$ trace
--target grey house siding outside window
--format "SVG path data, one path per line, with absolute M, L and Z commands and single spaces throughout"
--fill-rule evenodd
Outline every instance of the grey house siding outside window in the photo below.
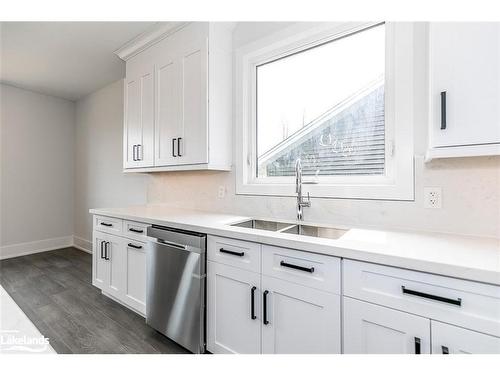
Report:
M 293 176 L 296 158 L 301 158 L 304 175 L 332 176 L 337 175 L 384 175 L 385 158 L 384 82 L 381 78 L 327 111 L 316 119 L 307 124 L 258 158 L 258 177 Z

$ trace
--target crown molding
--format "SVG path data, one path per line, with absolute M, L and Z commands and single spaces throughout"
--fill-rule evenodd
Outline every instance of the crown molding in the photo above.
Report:
M 189 22 L 157 22 L 155 25 L 138 36 L 129 41 L 114 52 L 119 58 L 125 61 L 143 51 L 156 43 L 181 29 L 186 26 Z

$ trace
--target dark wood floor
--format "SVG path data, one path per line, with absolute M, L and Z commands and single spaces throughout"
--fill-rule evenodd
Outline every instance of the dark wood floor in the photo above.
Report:
M 144 318 L 140 316 L 101 294 L 100 290 L 91 285 L 91 255 L 74 248 L 63 249 L 0 261 L 0 283 L 44 336 L 50 338 L 50 344 L 57 353 L 186 353 L 187 351 L 146 325 Z

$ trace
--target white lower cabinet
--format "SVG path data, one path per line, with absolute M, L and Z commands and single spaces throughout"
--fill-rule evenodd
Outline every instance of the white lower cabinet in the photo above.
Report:
M 93 234 L 93 250 L 92 281 L 93 285 L 102 290 L 106 289 L 108 284 L 109 274 L 109 264 L 104 256 L 106 239 L 107 235 L 103 233 L 94 231 Z
M 125 269 L 125 278 L 126 280 L 124 288 L 123 299 L 125 303 L 142 313 L 145 313 L 146 309 L 145 300 L 146 302 L 146 253 L 145 249 L 146 243 L 124 239 Z
M 416 353 L 419 341 L 421 353 L 500 353 L 500 286 L 492 285 L 382 265 L 350 260 L 343 260 L 344 330 L 344 353 Z
M 500 338 L 458 327 L 440 322 L 432 321 L 431 325 L 432 329 L 432 354 L 496 354 L 500 353 Z
M 209 261 L 208 265 L 207 302 L 207 349 L 213 353 L 228 353 L 257 354 L 261 352 L 261 340 L 260 297 L 261 293 L 260 284 L 260 274 L 244 270 L 234 267 Z
M 124 256 L 122 249 L 122 242 L 120 237 L 115 236 L 98 232 L 94 232 L 93 271 L 93 284 L 105 292 L 117 298 L 123 293 L 125 284 L 123 268 Z
M 341 341 L 340 296 L 278 279 L 272 277 L 262 276 L 262 286 L 265 309 L 263 307 L 262 346 L 262 352 L 266 354 L 332 354 L 341 352 Z
M 145 314 L 146 278 L 146 264 L 145 243 L 97 231 L 93 232 L 93 285 L 142 314 Z
M 431 349 L 430 342 L 430 320 L 425 318 L 365 302 L 343 297 L 344 311 L 344 353 L 353 354 L 429 354 Z
M 338 264 L 324 265 L 312 254 L 308 260 L 307 253 L 287 249 L 288 263 L 281 265 L 288 273 L 283 273 L 284 277 L 293 278 L 295 282 L 248 270 L 257 268 L 243 262 L 239 263 L 240 267 L 208 260 L 207 270 L 207 349 L 213 353 L 276 354 L 341 353 L 341 308 L 340 295 L 298 283 L 310 283 L 311 274 L 318 278 L 317 286 L 323 287 L 323 279 L 335 279 L 329 273 L 339 273 Z M 228 247 L 221 238 L 214 241 L 209 237 L 208 244 L 209 259 L 227 260 L 214 255 L 218 249 Z M 260 259 L 261 250 L 260 245 L 254 248 L 254 252 L 249 259 Z M 268 264 L 262 260 L 263 269 L 270 269 Z M 248 248 L 239 242 L 239 249 Z M 308 268 L 311 264 L 315 265 L 318 269 Z M 263 247 L 262 252 L 271 250 Z M 284 256 L 280 253 L 279 260 Z M 232 255 L 240 257 L 245 255 Z

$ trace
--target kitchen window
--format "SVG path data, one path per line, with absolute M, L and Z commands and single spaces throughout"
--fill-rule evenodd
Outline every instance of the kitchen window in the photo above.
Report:
M 297 158 L 301 158 L 304 175 L 320 176 L 353 175 L 384 175 L 385 157 L 384 85 L 385 65 L 385 26 L 381 24 L 272 61 L 256 66 L 256 87 L 257 177 L 262 178 L 273 176 L 289 176 L 294 174 L 294 165 Z
M 301 159 L 304 178 L 316 184 L 306 186 L 311 196 L 368 199 L 388 199 L 411 200 L 413 195 L 412 89 L 412 30 L 409 24 L 343 24 L 320 23 L 315 27 L 299 26 L 237 51 L 237 113 L 241 115 L 237 124 L 237 154 L 237 194 L 294 195 L 295 160 Z

